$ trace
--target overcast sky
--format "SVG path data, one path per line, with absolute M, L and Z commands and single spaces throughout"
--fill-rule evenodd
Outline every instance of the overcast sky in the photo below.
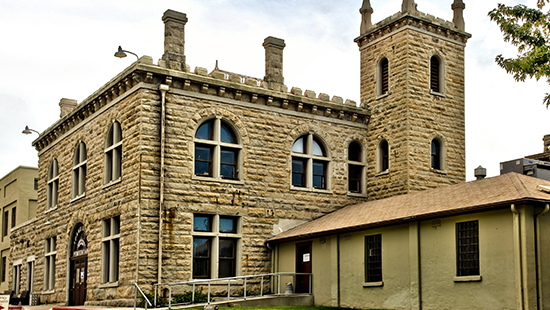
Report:
M 197 66 L 212 70 L 217 59 L 220 69 L 260 78 L 265 74 L 263 41 L 268 35 L 285 39 L 283 71 L 286 85 L 351 99 L 359 102 L 359 50 L 353 39 L 359 35 L 361 0 L 92 0 L 1 0 L 0 7 L 0 178 L 20 165 L 37 166 L 37 152 L 31 145 L 37 134 L 26 136 L 21 133 L 25 125 L 42 132 L 59 119 L 59 102 L 61 98 L 75 99 L 81 102 L 135 60 L 132 55 L 123 59 L 112 57 L 119 45 L 139 55 L 150 55 L 156 63 L 163 53 L 164 27 L 161 17 L 167 8 L 187 14 L 185 55 L 192 70 Z M 466 47 L 466 162 L 467 180 L 474 180 L 473 171 L 479 164 L 486 168 L 489 176 L 499 175 L 499 162 L 515 159 L 543 151 L 542 137 L 550 132 L 549 111 L 541 104 L 544 95 L 550 88 L 544 81 L 519 83 L 493 62 L 497 54 L 514 57 L 516 50 L 503 40 L 499 29 L 486 15 L 500 1 L 492 0 L 466 0 L 465 20 L 467 32 L 473 34 Z M 416 0 L 418 10 L 452 21 L 451 0 Z M 373 22 L 377 22 L 401 10 L 401 0 L 370 0 L 374 10 Z M 534 7 L 536 0 L 500 0 L 506 4 L 524 4 Z

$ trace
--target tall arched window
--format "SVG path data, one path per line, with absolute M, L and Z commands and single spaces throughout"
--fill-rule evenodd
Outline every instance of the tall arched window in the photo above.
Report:
M 78 144 L 75 150 L 73 158 L 72 179 L 72 198 L 81 197 L 85 192 L 86 170 L 87 158 L 86 145 L 81 140 Z
M 56 158 L 52 159 L 48 170 L 47 181 L 47 208 L 53 208 L 57 206 L 58 200 L 58 191 L 59 181 L 58 164 Z
M 204 121 L 196 131 L 194 142 L 195 142 L 195 159 L 194 174 L 197 176 L 233 180 L 238 180 L 241 176 L 241 171 L 240 167 L 242 146 L 234 129 L 228 123 L 217 118 Z
M 354 141 L 350 143 L 348 150 L 348 191 L 352 193 L 365 193 L 364 181 L 365 159 L 363 148 L 360 143 Z
M 328 155 L 321 141 L 311 133 L 309 133 L 298 138 L 294 143 L 292 149 L 292 185 L 298 187 L 303 187 L 317 189 L 328 189 L 327 173 L 329 161 Z
M 377 168 L 377 172 L 383 172 L 389 170 L 389 145 L 386 139 L 380 141 L 379 146 L 378 144 Z
M 122 136 L 120 123 L 118 121 L 114 121 L 111 126 L 108 132 L 105 144 L 105 155 L 104 178 L 104 182 L 107 183 L 113 182 L 118 180 L 121 178 L 122 142 Z
M 442 145 L 441 141 L 436 138 L 434 138 L 431 142 L 431 168 L 439 170 L 442 170 L 443 159 L 442 158 Z
M 377 83 L 377 95 L 379 96 L 387 94 L 389 90 L 389 63 L 388 59 L 385 57 L 380 60 L 378 64 Z

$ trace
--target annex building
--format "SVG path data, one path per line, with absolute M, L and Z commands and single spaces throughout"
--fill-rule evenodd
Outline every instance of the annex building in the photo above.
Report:
M 156 283 L 302 270 L 295 257 L 309 253 L 313 259 L 314 293 L 316 304 L 361 306 L 361 302 L 347 301 L 342 293 L 347 284 L 334 287 L 334 268 L 346 262 L 331 260 L 340 252 L 328 252 L 326 268 L 332 273 L 329 281 L 318 282 L 322 256 L 312 244 L 328 244 L 298 230 L 317 222 L 311 220 L 352 209 L 361 213 L 374 203 L 382 204 L 381 213 L 400 208 L 412 193 L 460 183 L 465 181 L 464 50 L 470 34 L 464 32 L 463 1 L 454 0 L 454 20 L 450 22 L 419 12 L 413 0 L 403 0 L 401 11 L 375 25 L 371 23 L 372 6 L 365 0 L 360 10 L 362 22 L 357 42 L 361 61 L 361 102 L 284 85 L 283 71 L 284 40 L 272 37 L 265 38 L 265 77 L 255 78 L 220 70 L 191 69 L 186 65 L 184 37 L 187 15 L 169 9 L 162 17 L 165 27 L 164 56 L 156 63 L 145 55 L 80 103 L 69 99 L 60 100 L 61 117 L 32 143 L 39 152 L 37 217 L 12 229 L 9 280 L 13 287 L 30 287 L 42 303 L 90 304 L 113 306 L 132 304 L 134 282 L 146 289 Z M 386 280 L 385 261 L 391 255 L 383 254 L 381 274 L 365 287 L 399 292 Z M 406 284 L 412 295 L 403 295 L 404 303 L 377 303 L 373 307 L 413 308 L 420 296 Z M 354 255 L 346 264 L 355 272 L 367 267 L 360 255 Z M 23 263 L 33 257 L 35 272 L 29 273 Z M 360 254 L 365 244 L 361 241 L 353 245 Z M 383 243 L 373 241 L 385 254 L 386 236 Z M 406 223 L 408 231 L 420 226 Z M 276 247 L 272 253 L 266 241 Z

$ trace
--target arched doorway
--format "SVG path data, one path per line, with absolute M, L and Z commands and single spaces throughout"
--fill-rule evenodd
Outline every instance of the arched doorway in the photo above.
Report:
M 69 268 L 70 276 L 69 301 L 69 305 L 83 305 L 86 299 L 87 265 L 87 256 L 88 252 L 86 232 L 84 226 L 80 223 L 74 227 L 71 241 L 70 258 L 70 270 Z

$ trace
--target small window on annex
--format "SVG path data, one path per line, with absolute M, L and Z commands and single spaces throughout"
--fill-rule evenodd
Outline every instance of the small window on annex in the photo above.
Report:
M 389 146 L 388 141 L 384 139 L 379 142 L 379 143 L 377 151 L 377 173 L 384 172 L 389 170 Z
M 104 176 L 104 183 L 107 184 L 118 180 L 121 178 L 122 156 L 122 137 L 121 126 L 118 121 L 114 121 L 109 129 L 105 143 L 105 147 Z
M 477 220 L 473 221 L 463 222 L 456 224 L 457 266 L 457 276 L 475 276 L 480 275 L 479 260 L 479 224 Z
M 48 170 L 47 181 L 47 208 L 53 208 L 57 206 L 58 198 L 59 176 L 57 160 L 54 158 L 51 162 Z
M 381 234 L 365 236 L 365 282 L 382 282 L 382 251 Z
M 216 215 L 208 214 L 195 214 L 193 218 L 193 279 L 210 278 L 217 278 L 232 277 L 237 275 L 237 266 L 241 235 L 240 230 L 240 218 L 233 216 Z
M 362 145 L 358 141 L 354 141 L 350 143 L 348 150 L 348 191 L 351 193 L 365 193 L 365 166 L 366 166 L 364 153 Z
M 387 94 L 389 90 L 389 62 L 387 58 L 383 57 L 379 62 L 377 68 L 377 82 L 376 87 L 377 91 L 376 92 L 377 96 L 381 96 Z
M 230 180 L 239 180 L 241 176 L 241 155 L 242 147 L 237 134 L 233 127 L 226 122 L 218 118 L 214 118 L 203 122 L 196 131 L 194 142 L 195 142 L 195 158 L 194 173 L 196 176 Z
M 81 196 L 85 194 L 86 168 L 87 160 L 86 145 L 81 140 L 78 144 L 75 150 L 73 158 L 72 189 L 72 198 L 76 198 Z
M 327 152 L 323 144 L 320 139 L 311 133 L 308 133 L 295 140 L 292 149 L 292 175 L 291 184 L 295 187 L 299 187 L 317 189 L 328 189 L 328 172 L 330 160 Z
M 435 138 L 431 141 L 431 168 L 438 170 L 443 170 L 444 168 L 443 151 L 443 144 L 439 139 Z

